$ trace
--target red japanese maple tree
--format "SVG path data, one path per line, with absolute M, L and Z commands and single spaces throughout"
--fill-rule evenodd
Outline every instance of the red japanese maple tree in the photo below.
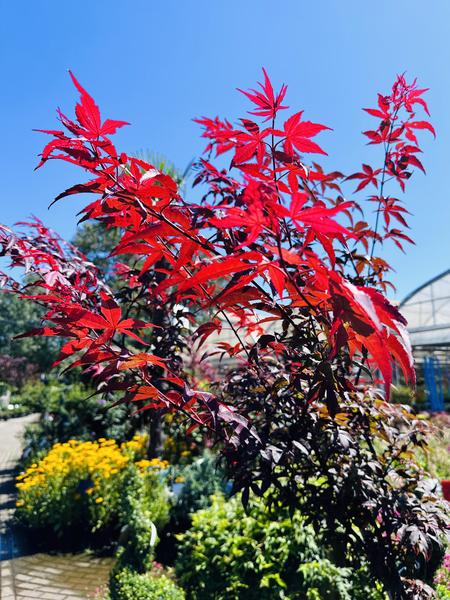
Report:
M 94 198 L 82 211 L 82 221 L 90 219 L 120 230 L 121 238 L 112 255 L 133 257 L 126 265 L 119 262 L 116 269 L 123 286 L 114 293 L 102 282 L 97 271 L 76 249 L 64 244 L 38 221 L 29 223 L 29 233 L 17 234 L 3 226 L 0 232 L 1 254 L 33 274 L 24 289 L 4 276 L 5 283 L 24 296 L 47 307 L 42 327 L 26 335 L 62 336 L 65 340 L 59 359 L 89 371 L 102 392 L 122 392 L 124 401 L 137 402 L 140 409 L 184 414 L 190 429 L 201 426 L 220 444 L 238 488 L 264 493 L 271 484 L 293 490 L 300 455 L 308 450 L 297 436 L 304 414 L 326 415 L 332 419 L 352 397 L 365 397 L 380 372 L 388 399 L 394 363 L 398 363 L 407 381 L 414 382 L 414 369 L 404 318 L 386 296 L 388 264 L 374 252 L 386 239 L 404 247 L 407 209 L 387 188 L 397 184 L 402 191 L 415 169 L 423 170 L 417 133 L 424 128 L 434 134 L 433 126 L 415 113 L 428 110 L 421 88 L 399 75 L 388 95 L 379 95 L 376 108 L 364 109 L 377 120 L 375 128 L 364 133 L 370 144 L 381 146 L 379 165 L 363 164 L 361 170 L 345 178 L 339 171 L 326 172 L 316 161 L 327 140 L 315 141 L 328 127 L 305 119 L 301 110 L 284 119 L 286 86 L 275 92 L 266 71 L 258 89 L 242 92 L 252 104 L 251 116 L 235 124 L 217 117 L 197 119 L 208 142 L 204 156 L 197 165 L 195 184 L 203 195 L 197 203 L 184 200 L 174 179 L 145 161 L 118 151 L 110 138 L 125 121 L 103 120 L 93 99 L 71 75 L 80 96 L 73 121 L 58 110 L 62 130 L 44 130 L 52 138 L 44 148 L 38 168 L 55 158 L 74 164 L 90 176 L 58 195 L 55 201 L 85 192 Z M 193 342 L 204 350 L 204 360 L 213 355 L 227 355 L 234 360 L 223 365 L 221 380 L 211 382 L 210 392 L 196 389 L 177 348 L 161 352 L 161 341 L 169 325 L 153 317 L 157 307 L 189 320 Z M 347 180 L 358 180 L 357 193 L 371 185 L 376 213 L 374 226 L 365 221 L 361 205 L 341 189 Z M 229 156 L 229 167 L 220 168 L 212 163 L 220 154 Z M 235 341 L 225 343 L 219 334 L 227 328 Z

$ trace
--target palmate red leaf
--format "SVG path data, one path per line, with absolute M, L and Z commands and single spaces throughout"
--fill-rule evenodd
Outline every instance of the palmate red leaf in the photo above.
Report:
M 80 84 L 71 71 L 69 71 L 70 76 L 75 86 L 80 93 L 80 102 L 76 106 L 76 112 L 77 118 L 80 124 L 85 130 L 89 137 L 94 139 L 116 133 L 117 128 L 130 124 L 124 121 L 116 121 L 108 119 L 102 125 L 101 121 L 99 108 L 95 103 L 93 99 Z
M 375 289 L 366 287 L 363 292 L 370 297 L 376 312 L 382 323 L 391 329 L 395 333 L 389 333 L 387 337 L 387 343 L 391 353 L 392 353 L 401 367 L 406 380 L 415 383 L 415 376 L 413 356 L 408 334 L 406 328 L 407 324 L 406 320 L 397 308 L 391 304 L 385 296 Z
M 424 173 L 426 173 L 425 169 L 422 163 L 417 157 L 412 154 L 408 154 L 407 159 L 408 165 L 412 165 L 417 167 L 418 168 Z
M 270 280 L 278 294 L 279 298 L 282 299 L 283 297 L 287 276 L 286 272 L 278 265 L 274 263 L 268 263 L 270 264 L 264 265 L 267 269 Z
M 433 126 L 429 122 L 425 121 L 410 121 L 405 123 L 405 127 L 408 129 L 425 129 L 429 131 L 433 134 L 434 137 L 436 137 L 436 132 Z
M 142 385 L 130 389 L 125 398 L 130 401 L 138 402 L 143 400 L 147 400 L 151 398 L 155 399 L 160 397 L 160 393 L 158 389 L 154 386 L 150 385 Z
M 331 129 L 327 126 L 307 121 L 301 121 L 303 111 L 296 113 L 284 122 L 284 130 L 274 130 L 274 134 L 285 138 L 283 144 L 284 149 L 287 154 L 292 155 L 294 147 L 301 153 L 317 153 L 326 155 L 326 152 L 314 142 L 312 142 L 310 138 L 315 136 L 322 131 Z
M 82 184 L 76 184 L 70 187 L 56 196 L 52 203 L 52 204 L 67 196 L 85 193 L 99 193 L 103 190 L 106 185 L 102 177 Z
M 369 354 L 369 361 L 382 373 L 385 390 L 386 400 L 389 400 L 390 396 L 390 389 L 392 382 L 392 378 L 393 372 L 391 354 L 387 341 L 389 336 L 379 331 L 377 331 L 367 336 L 362 336 L 357 331 L 353 333 L 358 340 L 362 348 L 365 348 Z
M 332 218 L 354 205 L 350 202 L 344 202 L 333 208 L 329 208 L 320 202 L 315 206 L 305 208 L 305 204 L 309 201 L 309 197 L 305 192 L 292 194 L 292 201 L 288 208 L 280 205 L 273 208 L 280 217 L 291 218 L 297 228 L 302 232 L 306 227 L 316 234 L 322 234 L 326 236 L 343 236 L 347 238 L 352 238 L 356 237 L 354 233 L 349 230 Z
M 114 327 L 107 319 L 100 315 L 76 305 L 69 306 L 71 307 L 66 307 L 65 312 L 70 318 L 80 326 L 85 328 L 97 330 L 114 329 Z
M 237 228 L 244 228 L 247 234 L 245 238 L 236 248 L 237 250 L 253 243 L 260 235 L 263 230 L 269 225 L 269 221 L 263 210 L 263 206 L 256 205 L 246 210 L 232 207 L 226 211 L 226 216 L 210 219 L 210 224 L 220 229 Z
M 119 366 L 119 370 L 124 370 L 141 367 L 148 365 L 152 365 L 164 368 L 166 367 L 166 363 L 165 359 L 159 357 L 152 354 L 144 353 L 138 353 L 124 359 Z
M 101 124 L 100 113 L 98 108 L 93 99 L 79 83 L 72 73 L 73 72 L 69 71 L 70 76 L 75 86 L 80 93 L 81 103 L 77 103 L 76 108 L 76 113 L 79 123 L 87 130 L 92 133 L 97 137 L 100 130 Z
M 246 261 L 250 259 L 257 259 L 260 257 L 255 253 L 248 252 L 244 254 L 239 258 L 230 257 L 220 261 L 213 262 L 201 268 L 193 277 L 189 277 L 186 281 L 178 286 L 178 292 L 182 291 L 192 287 L 196 287 L 214 278 L 215 279 L 232 275 L 246 271 L 250 269 L 254 269 L 256 265 Z
M 211 300 L 207 307 L 219 305 L 226 308 L 250 305 L 252 300 L 264 301 L 265 298 L 261 291 L 255 288 L 250 285 L 255 279 L 259 271 L 259 269 L 247 275 L 240 275 L 235 282 L 231 281 L 215 296 Z
M 372 116 L 382 119 L 389 117 L 389 112 L 388 112 L 385 107 L 383 111 L 378 109 L 364 108 L 363 110 Z
M 431 116 L 426 101 L 422 98 L 420 96 L 427 92 L 428 88 L 422 89 L 415 89 L 411 90 L 406 101 L 406 105 L 408 110 L 412 113 L 414 104 L 420 104 L 425 111 L 428 116 Z
M 210 140 L 204 151 L 206 153 L 210 152 L 214 148 L 215 148 L 217 156 L 231 149 L 235 146 L 235 139 L 236 135 L 233 126 L 227 121 L 222 121 L 217 117 L 214 119 L 203 117 L 193 121 L 205 127 L 202 136 Z
M 235 153 L 232 161 L 232 165 L 237 165 L 246 162 L 256 155 L 257 164 L 262 164 L 266 151 L 264 139 L 269 135 L 271 129 L 260 130 L 257 124 L 247 119 L 240 119 L 247 132 L 237 130 L 236 135 Z
M 101 307 L 100 309 L 102 314 L 108 323 L 111 327 L 116 328 L 118 325 L 121 318 L 121 309 L 114 299 L 106 294 L 107 293 L 101 292 Z
M 332 300 L 335 311 L 339 316 L 339 323 L 345 323 L 349 341 L 353 340 L 353 344 L 357 343 L 356 348 L 360 353 L 365 349 L 374 364 L 381 372 L 383 376 L 387 398 L 389 396 L 392 379 L 392 365 L 391 356 L 387 344 L 387 335 L 370 299 L 363 290 L 359 290 L 354 286 L 342 280 L 336 288 L 333 284 L 332 293 Z
M 349 230 L 331 218 L 333 216 L 345 209 L 345 206 L 342 205 L 334 209 L 330 209 L 318 207 L 307 208 L 303 210 L 294 217 L 294 222 L 302 222 L 305 226 L 309 226 L 314 231 L 323 234 L 343 235 L 347 238 L 352 238 L 356 236 Z
M 62 347 L 59 353 L 57 360 L 52 364 L 52 369 L 58 365 L 67 358 L 72 357 L 78 352 L 84 349 L 91 341 L 86 338 L 82 339 L 72 339 L 65 343 Z
M 301 256 L 297 253 L 293 251 L 283 247 L 279 248 L 275 246 L 269 244 L 265 244 L 265 247 L 273 253 L 281 258 L 283 262 L 288 264 L 295 265 L 299 265 L 302 261 Z
M 98 332 L 102 332 L 96 340 L 96 344 L 102 344 L 113 338 L 116 333 L 120 333 L 128 336 L 145 345 L 145 342 L 130 330 L 154 327 L 152 324 L 135 319 L 128 318 L 123 320 L 121 318 L 121 309 L 113 299 L 102 292 L 100 295 L 102 300 L 99 314 L 74 303 L 62 304 L 60 309 L 63 316 L 63 323 L 73 323 L 74 331 L 82 329 L 90 330 Z
M 116 133 L 117 129 L 125 125 L 129 125 L 129 123 L 125 121 L 106 119 L 103 123 L 101 127 L 100 134 L 102 136 L 108 136 Z
M 193 341 L 199 340 L 198 345 L 202 346 L 209 337 L 215 332 L 220 333 L 222 329 L 222 321 L 218 319 L 213 319 L 215 320 L 204 323 L 197 328 L 193 335 Z
M 97 343 L 91 341 L 91 343 L 86 352 L 77 359 L 72 362 L 65 368 L 63 372 L 78 367 L 84 368 L 86 372 L 93 373 L 98 376 L 101 374 L 116 372 L 117 368 L 117 355 L 109 349 L 103 351 Z
M 387 337 L 387 343 L 390 353 L 395 359 L 397 363 L 401 367 L 406 383 L 410 383 L 414 387 L 416 383 L 416 375 L 414 365 L 414 360 L 408 334 L 405 327 L 401 336 L 397 336 L 391 333 Z
M 385 385 L 387 398 L 389 398 L 390 386 L 392 379 L 392 355 L 401 367 L 407 381 L 415 382 L 415 376 L 412 353 L 406 328 L 406 321 L 399 311 L 378 291 L 372 288 L 355 286 L 341 279 L 339 286 L 332 289 L 335 296 L 333 300 L 341 315 L 343 321 L 347 320 L 352 326 L 351 334 L 358 342 L 361 348 L 365 348 L 368 352 L 376 366 L 382 373 Z M 345 304 L 339 303 L 338 297 L 341 293 L 353 308 L 350 313 Z M 337 282 L 335 274 L 332 281 Z
M 377 188 L 378 186 L 378 181 L 377 176 L 382 172 L 381 168 L 374 170 L 370 165 L 362 164 L 363 170 L 364 171 L 355 173 L 347 177 L 346 176 L 346 180 L 360 179 L 361 181 L 356 188 L 354 193 L 358 192 L 365 188 L 368 184 L 372 183 L 373 186 Z
M 275 118 L 279 110 L 289 108 L 286 106 L 281 105 L 285 96 L 287 90 L 287 86 L 283 85 L 276 96 L 269 78 L 265 69 L 263 67 L 264 80 L 264 84 L 258 83 L 262 90 L 262 92 L 253 89 L 248 92 L 238 89 L 244 95 L 252 102 L 256 105 L 257 109 L 253 111 L 248 111 L 252 114 L 262 117 L 266 117 L 265 121 Z
M 52 336 L 63 335 L 63 333 L 55 328 L 48 326 L 36 328 L 20 334 L 14 337 L 13 339 L 20 339 L 28 337 L 39 336 L 50 337 Z
M 97 164 L 97 162 L 88 149 L 84 147 L 84 142 L 80 140 L 68 138 L 61 139 L 57 137 L 46 145 L 41 155 L 41 160 L 35 168 L 35 171 L 42 166 L 49 158 L 56 159 L 56 158 L 64 160 L 73 164 L 79 165 L 91 170 L 95 168 Z M 55 151 L 61 151 L 61 154 L 55 154 Z
M 369 146 L 371 144 L 378 144 L 382 143 L 383 139 L 381 135 L 376 131 L 372 130 L 370 130 L 363 132 L 363 136 L 364 135 L 369 138 L 370 141 L 368 142 Z

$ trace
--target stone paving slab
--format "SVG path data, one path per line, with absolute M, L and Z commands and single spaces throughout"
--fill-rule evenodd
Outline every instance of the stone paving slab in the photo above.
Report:
M 100 588 L 106 585 L 113 562 L 113 558 L 98 558 L 87 553 L 75 555 L 71 554 L 57 555 L 30 553 L 25 540 L 20 538 L 11 523 L 15 501 L 15 493 L 14 480 L 17 462 L 21 453 L 21 436 L 26 425 L 36 419 L 35 415 L 0 422 L 0 600 L 86 600 L 93 597 Z
M 14 573 L 15 596 L 16 600 L 24 600 L 37 598 L 45 600 L 85 600 L 93 597 L 98 590 L 107 583 L 113 559 L 109 558 L 96 558 L 87 554 L 79 555 L 60 555 L 34 554 L 34 555 L 15 558 L 10 561 L 11 568 Z

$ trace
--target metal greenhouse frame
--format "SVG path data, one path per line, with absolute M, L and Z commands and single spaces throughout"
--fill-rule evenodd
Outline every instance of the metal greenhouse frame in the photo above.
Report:
M 408 321 L 408 328 L 418 371 L 418 379 L 424 383 L 430 410 L 443 410 L 445 398 L 450 396 L 450 268 L 426 282 L 407 295 L 400 305 L 401 311 Z

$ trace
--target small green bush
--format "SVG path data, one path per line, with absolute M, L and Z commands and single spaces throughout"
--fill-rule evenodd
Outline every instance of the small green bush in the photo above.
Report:
M 274 521 L 261 500 L 252 499 L 248 514 L 244 510 L 240 498 L 236 497 L 227 502 L 221 497 L 215 497 L 210 507 L 199 511 L 192 515 L 192 528 L 180 536 L 179 552 L 175 567 L 178 579 L 190 600 L 274 600 L 279 599 L 308 600 L 381 600 L 385 597 L 376 590 L 371 591 L 375 586 L 369 581 L 366 573 L 355 574 L 350 568 L 340 568 L 332 564 L 326 555 L 327 551 L 320 539 L 299 513 L 295 513 L 291 519 L 287 513 L 277 514 L 278 519 Z
M 27 407 L 23 406 L 19 403 L 12 401 L 6 405 L 0 406 L 0 420 L 7 420 L 12 418 L 21 417 L 30 414 L 30 410 Z
M 391 401 L 397 403 L 402 404 L 406 404 L 410 405 L 414 403 L 416 399 L 415 392 L 409 387 L 405 385 L 393 385 L 392 390 Z
M 299 570 L 302 580 L 302 584 L 306 592 L 306 600 L 353 600 L 351 577 L 352 573 L 351 569 L 341 568 L 337 567 L 327 559 L 323 558 L 300 565 Z
M 117 567 L 128 566 L 142 573 L 149 569 L 153 555 L 154 548 L 157 541 L 157 533 L 169 520 L 169 504 L 167 491 L 161 478 L 155 473 L 148 473 L 144 475 L 132 465 L 127 468 L 125 477 L 126 485 L 122 498 L 119 517 L 122 527 L 119 544 Z
M 111 576 L 110 587 L 110 600 L 185 600 L 185 595 L 182 589 L 177 586 L 169 577 L 163 574 L 155 575 L 152 573 L 139 573 L 130 568 L 124 568 L 115 573 Z
M 0 382 L 0 395 L 9 394 L 8 404 L 0 406 L 0 419 L 7 419 L 21 416 L 33 413 L 41 412 L 43 404 L 47 392 L 49 388 L 40 380 L 33 380 L 35 381 L 25 383 L 20 389 L 11 385 Z
M 435 589 L 436 593 L 436 599 L 439 600 L 450 600 L 450 589 L 443 585 L 438 584 Z

